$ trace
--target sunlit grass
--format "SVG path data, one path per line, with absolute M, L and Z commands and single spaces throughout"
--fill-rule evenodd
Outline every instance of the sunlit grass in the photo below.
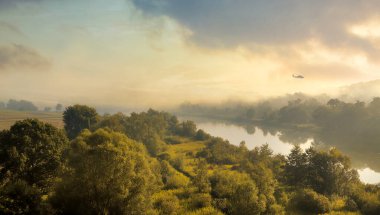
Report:
M 37 111 L 33 112 L 23 111 L 19 111 L 3 109 L 4 110 L 0 110 L 0 130 L 7 129 L 17 121 L 22 120 L 29 118 L 39 119 L 40 120 L 44 122 L 49 123 L 59 128 L 63 128 L 62 113 L 63 112 L 51 112 Z

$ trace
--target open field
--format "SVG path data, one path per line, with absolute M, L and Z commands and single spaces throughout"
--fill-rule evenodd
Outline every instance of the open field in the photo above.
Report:
M 0 110 L 0 130 L 7 129 L 17 121 L 22 120 L 29 118 L 33 118 L 41 120 L 41 121 L 49 123 L 59 128 L 63 128 L 62 113 L 63 112 L 45 112 L 41 111 L 31 112 L 18 111 L 10 110 Z

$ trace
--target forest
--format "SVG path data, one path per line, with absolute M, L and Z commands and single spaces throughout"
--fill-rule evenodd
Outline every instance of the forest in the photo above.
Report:
M 218 137 L 214 137 L 199 129 L 193 121 L 179 121 L 175 115 L 150 109 L 144 112 L 127 115 L 120 113 L 99 115 L 95 108 L 84 105 L 74 105 L 66 108 L 63 113 L 64 129 L 60 129 L 36 119 L 29 119 L 18 121 L 8 129 L 0 131 L 0 214 L 174 214 L 205 215 L 232 214 L 380 214 L 380 188 L 375 185 L 363 184 L 359 179 L 357 171 L 352 167 L 350 159 L 336 148 L 321 150 L 312 147 L 304 151 L 296 145 L 288 156 L 276 154 L 265 144 L 249 151 L 243 140 L 238 147 Z M 350 123 L 365 120 L 375 120 L 380 100 L 375 98 L 367 107 L 362 103 L 348 104 L 335 100 L 330 100 L 326 106 L 313 108 L 312 115 L 323 113 L 317 123 L 327 129 L 349 129 L 333 123 Z M 293 109 L 309 107 L 306 102 L 296 101 L 283 108 L 278 112 L 291 114 Z M 352 116 L 348 120 L 343 115 L 348 113 Z M 296 121 L 302 123 L 309 123 L 309 121 Z M 303 116 L 310 116 L 307 111 Z M 362 115 L 364 110 L 368 115 Z M 370 123 L 365 121 L 361 125 Z

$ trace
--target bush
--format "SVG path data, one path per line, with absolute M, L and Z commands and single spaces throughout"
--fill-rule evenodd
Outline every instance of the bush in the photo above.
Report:
M 184 161 L 182 157 L 177 157 L 174 159 L 170 160 L 170 164 L 176 169 L 180 171 L 183 171 L 184 169 Z
M 284 207 L 278 204 L 272 204 L 274 205 L 270 205 L 270 206 L 268 214 L 273 215 L 285 215 L 285 212 Z
M 351 199 L 347 199 L 345 203 L 345 209 L 348 211 L 357 211 L 358 209 L 358 207 L 355 201 Z
M 199 129 L 196 134 L 195 137 L 196 140 L 198 140 L 202 141 L 210 139 L 211 137 L 210 135 L 201 129 Z
M 195 209 L 203 208 L 206 207 L 210 207 L 212 202 L 212 197 L 207 193 L 196 193 L 191 196 L 191 207 Z
M 166 191 L 161 191 L 153 196 L 154 208 L 161 214 L 165 215 L 178 214 L 181 209 L 181 207 L 178 198 L 170 192 Z
M 188 213 L 185 215 L 223 215 L 223 213 L 222 213 L 216 209 L 212 207 L 206 207 L 202 208 L 193 212 Z
M 159 153 L 158 158 L 159 160 L 163 160 L 170 161 L 171 159 L 171 155 L 168 153 L 165 152 L 160 154 Z
M 322 195 L 317 193 L 314 191 L 310 189 L 306 189 L 299 191 L 296 195 L 293 200 L 293 204 L 296 208 L 305 212 L 312 213 L 326 213 L 330 211 L 331 211 L 331 206 L 330 202 L 328 198 Z
M 169 136 L 168 138 L 167 136 L 164 140 L 167 144 L 174 145 L 182 143 L 182 141 L 180 137 L 176 136 Z

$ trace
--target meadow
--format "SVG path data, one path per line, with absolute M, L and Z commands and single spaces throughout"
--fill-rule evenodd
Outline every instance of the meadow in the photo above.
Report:
M 0 110 L 0 130 L 9 129 L 11 125 L 12 125 L 17 121 L 29 118 L 36 119 L 53 125 L 58 128 L 63 128 L 62 113 L 63 112 L 56 112 L 34 111 L 17 111 L 13 110 L 3 109 L 4 110 Z

